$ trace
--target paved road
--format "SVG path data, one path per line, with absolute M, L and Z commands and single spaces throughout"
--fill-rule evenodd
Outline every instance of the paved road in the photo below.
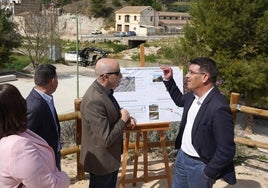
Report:
M 54 96 L 55 106 L 59 114 L 66 113 L 74 111 L 74 101 L 77 97 L 77 77 L 74 73 L 69 75 L 59 75 L 59 84 L 57 89 L 53 95 Z M 25 99 L 32 89 L 34 85 L 33 79 L 31 78 L 19 78 L 15 81 L 5 82 L 12 84 L 18 88 Z M 79 79 L 79 97 L 82 97 L 85 92 L 89 86 L 89 85 L 96 79 L 92 77 L 82 76 L 80 75 L 78 81 Z

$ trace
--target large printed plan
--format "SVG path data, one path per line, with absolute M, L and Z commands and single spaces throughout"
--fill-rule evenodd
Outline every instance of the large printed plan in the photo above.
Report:
M 177 107 L 172 100 L 163 83 L 162 74 L 162 70 L 158 67 L 131 67 L 127 68 L 121 68 L 121 72 L 123 77 L 119 86 L 115 90 L 114 95 L 121 107 L 127 109 L 131 114 L 131 115 L 137 119 L 137 123 L 169 122 L 176 121 L 180 121 L 182 113 L 182 108 Z M 182 68 L 178 67 L 173 67 L 173 76 L 177 84 L 181 91 L 183 91 L 183 72 Z

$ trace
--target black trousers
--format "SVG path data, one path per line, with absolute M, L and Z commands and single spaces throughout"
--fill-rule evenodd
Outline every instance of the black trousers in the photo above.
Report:
M 118 170 L 116 171 L 106 175 L 101 175 L 103 176 L 96 175 L 92 173 L 90 173 L 90 179 L 89 188 L 116 188 L 117 178 L 118 174 Z
M 60 172 L 61 170 L 61 152 L 60 151 L 55 154 L 56 162 L 56 166 Z

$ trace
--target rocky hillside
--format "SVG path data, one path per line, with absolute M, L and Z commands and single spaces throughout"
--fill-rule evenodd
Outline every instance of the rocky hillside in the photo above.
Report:
M 74 14 L 69 13 L 65 13 L 58 17 L 58 28 L 60 35 L 62 39 L 73 40 L 77 39 L 76 38 L 76 26 L 78 25 L 78 32 L 79 36 L 84 35 L 89 35 L 93 29 L 99 29 L 103 31 L 104 34 L 105 32 L 104 27 L 105 29 L 104 19 L 102 18 L 89 18 L 88 16 L 82 15 L 77 15 L 78 24 L 76 22 L 76 15 Z M 110 29 L 113 30 L 113 28 Z
M 90 11 L 90 1 L 88 0 L 81 0 L 73 2 L 63 7 L 62 8 L 62 15 L 58 16 L 58 19 L 59 23 L 58 28 L 59 32 L 63 39 L 69 39 L 71 40 L 76 38 L 76 21 L 75 17 L 77 14 L 78 18 L 78 31 L 80 36 L 82 35 L 86 35 L 91 34 L 92 29 L 100 29 L 104 34 L 106 33 L 113 32 L 114 30 L 114 26 L 112 21 L 110 21 L 114 18 L 112 14 L 110 18 L 97 18 L 93 17 Z M 111 0 L 107 0 L 106 3 L 107 7 L 110 7 L 115 10 L 119 9 L 119 8 L 114 7 Z M 122 7 L 123 6 L 127 5 L 125 1 L 121 1 Z

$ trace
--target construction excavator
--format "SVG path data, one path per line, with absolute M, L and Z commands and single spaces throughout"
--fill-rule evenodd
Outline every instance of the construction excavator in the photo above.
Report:
M 79 51 L 79 57 L 82 59 L 79 62 L 80 65 L 85 67 L 86 66 L 91 66 L 95 65 L 98 60 L 100 59 L 108 56 L 109 52 L 108 52 L 104 50 L 93 47 L 87 47 Z

